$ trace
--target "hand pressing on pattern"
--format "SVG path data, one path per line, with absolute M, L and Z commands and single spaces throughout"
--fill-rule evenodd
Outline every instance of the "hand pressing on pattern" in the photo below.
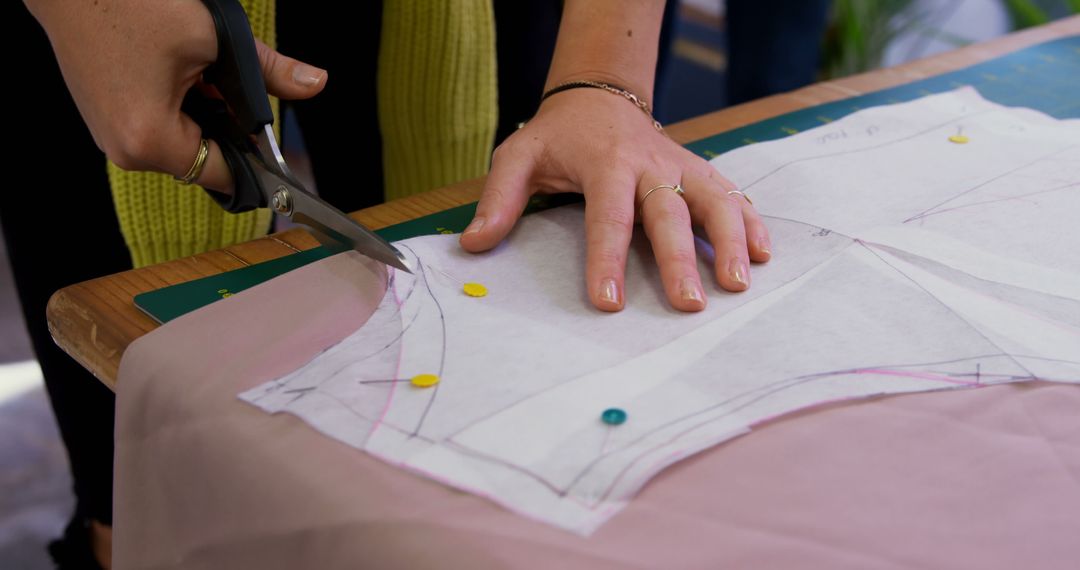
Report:
M 751 204 L 740 194 L 730 192 L 736 187 L 704 161 L 654 129 L 649 119 L 633 106 L 602 90 L 582 88 L 555 94 L 542 105 L 538 115 L 497 149 L 476 218 L 462 236 L 462 244 L 468 251 L 484 251 L 497 245 L 512 229 L 532 193 L 583 192 L 586 202 L 587 290 L 594 305 L 604 311 L 618 311 L 624 306 L 624 274 L 626 258 L 635 219 L 642 223 L 653 248 L 670 305 L 682 311 L 697 311 L 705 308 L 705 297 L 697 267 L 692 224 L 704 227 L 716 253 L 715 278 L 728 291 L 742 291 L 750 286 L 750 262 L 765 262 L 771 257 L 768 230 Z M 666 186 L 682 186 L 682 197 Z

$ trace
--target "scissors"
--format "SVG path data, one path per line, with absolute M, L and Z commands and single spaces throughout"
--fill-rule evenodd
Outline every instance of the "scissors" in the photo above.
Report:
M 283 157 L 273 131 L 274 118 L 262 74 L 255 43 L 247 16 L 237 0 L 202 0 L 212 15 L 217 33 L 218 59 L 203 72 L 203 83 L 215 87 L 222 99 L 210 96 L 198 87 L 192 89 L 185 98 L 182 108 L 203 129 L 203 136 L 217 141 L 235 182 L 235 190 L 232 196 L 208 190 L 208 194 L 227 211 L 237 213 L 268 206 L 276 212 L 310 228 L 320 243 L 333 250 L 353 249 L 373 259 L 407 272 L 412 272 L 407 260 L 399 250 L 378 235 L 311 193 L 293 176 Z

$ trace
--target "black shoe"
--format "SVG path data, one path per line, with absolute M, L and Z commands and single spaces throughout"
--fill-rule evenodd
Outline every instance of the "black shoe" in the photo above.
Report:
M 48 551 L 58 570 L 103 570 L 95 557 L 91 543 L 90 520 L 76 514 L 68 524 L 62 537 L 48 543 Z

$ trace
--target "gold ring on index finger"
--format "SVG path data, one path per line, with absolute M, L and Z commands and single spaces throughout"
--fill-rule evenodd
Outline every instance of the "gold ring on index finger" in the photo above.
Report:
M 666 184 L 662 184 L 649 189 L 643 196 L 639 204 L 639 209 L 643 207 L 644 203 L 653 192 L 660 189 L 670 189 L 680 196 L 684 195 L 684 191 L 680 184 L 670 185 Z

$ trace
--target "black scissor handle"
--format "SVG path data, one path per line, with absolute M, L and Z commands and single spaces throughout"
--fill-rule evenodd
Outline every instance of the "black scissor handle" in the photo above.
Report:
M 242 131 L 254 135 L 266 125 L 273 123 L 274 117 L 269 101 L 254 38 L 245 12 L 237 0 L 203 0 L 213 18 L 217 35 L 218 51 L 217 60 L 203 72 L 204 81 L 217 87 L 232 111 Z
M 223 154 L 234 181 L 234 192 L 231 196 L 207 189 L 208 194 L 227 211 L 237 213 L 267 206 L 267 200 L 248 156 L 259 156 L 252 137 L 275 121 L 267 93 L 253 35 L 245 12 L 237 0 L 203 0 L 213 19 L 217 36 L 218 50 L 217 60 L 203 71 L 203 82 L 214 86 L 224 99 L 211 99 L 194 87 L 186 96 L 182 108 L 202 128 L 204 137 L 216 141 Z
M 182 105 L 183 112 L 189 115 L 202 129 L 202 136 L 215 141 L 222 154 L 234 180 L 234 191 L 231 195 L 205 188 L 207 194 L 226 211 L 233 213 L 240 213 L 268 206 L 267 200 L 249 157 L 256 155 L 257 151 L 254 147 L 251 135 L 241 130 L 232 112 L 223 100 L 208 97 L 200 92 L 196 87 L 188 92 Z

